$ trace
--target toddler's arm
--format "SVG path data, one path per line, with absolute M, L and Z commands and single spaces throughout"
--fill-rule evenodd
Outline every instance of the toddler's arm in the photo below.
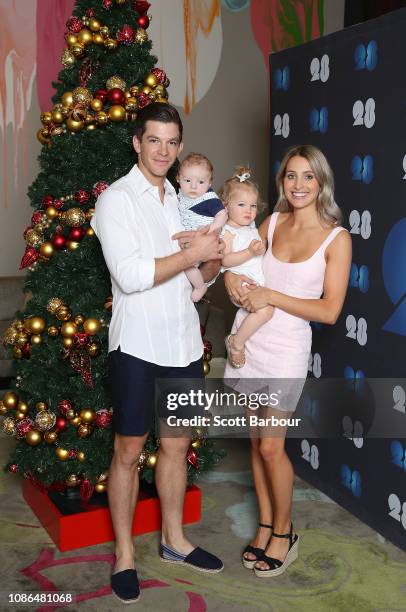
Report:
M 248 261 L 254 257 L 262 255 L 265 253 L 265 246 L 260 240 L 252 240 L 248 248 L 242 250 L 237 252 L 232 252 L 232 245 L 234 237 L 230 232 L 226 231 L 224 235 L 225 249 L 225 255 L 223 256 L 222 263 L 223 267 L 229 268 L 235 266 L 240 265 Z

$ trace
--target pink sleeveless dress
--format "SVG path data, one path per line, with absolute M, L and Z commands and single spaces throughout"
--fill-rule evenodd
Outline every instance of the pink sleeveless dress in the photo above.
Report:
M 303 386 L 308 370 L 309 355 L 311 350 L 312 333 L 309 321 L 275 308 L 272 318 L 254 333 L 246 344 L 246 364 L 241 368 L 235 369 L 227 362 L 224 375 L 225 382 L 242 393 L 258 390 L 258 380 L 267 381 L 271 379 L 288 379 L 301 380 Z M 271 214 L 268 232 L 268 248 L 263 260 L 263 270 L 265 278 L 265 286 L 290 296 L 305 299 L 319 299 L 323 292 L 324 277 L 326 265 L 325 249 L 344 228 L 340 227 L 334 228 L 313 255 L 305 261 L 296 263 L 283 262 L 274 257 L 272 250 L 273 236 L 279 212 Z M 246 311 L 241 308 L 237 312 L 232 330 L 234 334 L 246 315 Z M 296 406 L 280 406 L 285 410 L 294 410 Z M 239 385 L 233 384 L 230 379 L 239 379 Z M 248 384 L 250 379 L 257 384 Z

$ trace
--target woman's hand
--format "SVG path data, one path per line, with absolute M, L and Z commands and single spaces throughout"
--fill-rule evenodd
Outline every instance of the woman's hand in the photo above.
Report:
M 235 274 L 227 270 L 224 274 L 224 281 L 227 293 L 231 301 L 237 305 L 241 305 L 241 301 L 242 297 L 246 294 L 248 288 L 255 288 L 256 286 L 249 277 L 243 275 Z
M 251 312 L 255 312 L 258 310 L 271 304 L 271 290 L 263 287 L 256 287 L 250 291 L 241 298 L 241 304 L 247 311 Z

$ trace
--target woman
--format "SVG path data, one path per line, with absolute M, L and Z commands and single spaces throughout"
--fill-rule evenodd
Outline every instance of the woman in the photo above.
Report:
M 243 286 L 250 280 L 243 276 L 225 272 L 225 284 L 231 300 L 243 306 L 237 313 L 232 333 L 239 325 L 245 311 L 254 312 L 268 305 L 275 307 L 274 315 L 247 342 L 244 351 L 231 351 L 230 362 L 244 364 L 237 370 L 227 363 L 224 379 L 238 378 L 254 380 L 287 379 L 305 381 L 311 347 L 311 331 L 309 320 L 334 325 L 341 311 L 347 289 L 351 260 L 351 239 L 349 233 L 340 226 L 341 212 L 334 200 L 334 183 L 332 171 L 323 153 L 313 145 L 291 147 L 282 161 L 276 179 L 278 198 L 274 213 L 265 220 L 260 227 L 261 238 L 268 241 L 268 248 L 263 261 L 265 287 Z M 259 578 L 280 575 L 297 558 L 299 538 L 294 532 L 291 520 L 291 510 L 294 472 L 285 450 L 286 429 L 270 433 L 261 429 L 251 437 L 251 459 L 255 489 L 258 500 L 260 522 L 255 538 L 244 551 L 242 560 L 245 567 L 252 569 Z M 276 408 L 263 407 L 263 414 L 289 417 L 296 408 L 296 399 L 283 402 Z

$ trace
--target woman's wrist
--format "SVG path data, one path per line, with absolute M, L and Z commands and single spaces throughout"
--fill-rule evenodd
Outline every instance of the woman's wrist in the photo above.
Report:
M 274 306 L 276 306 L 275 301 L 275 294 L 276 292 L 271 289 L 268 289 L 267 301 L 269 305 Z

